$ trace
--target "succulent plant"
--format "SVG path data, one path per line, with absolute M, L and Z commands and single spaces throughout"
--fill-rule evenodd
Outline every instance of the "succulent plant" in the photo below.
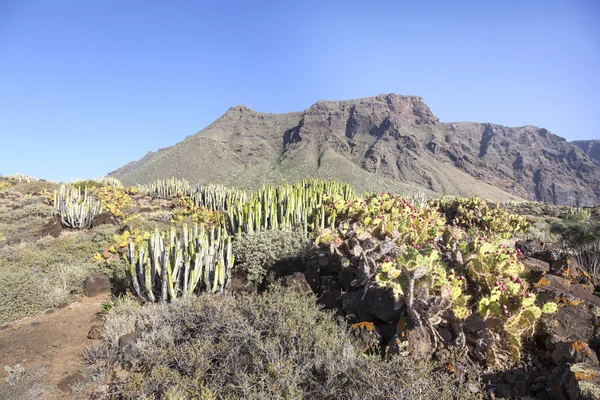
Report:
M 93 218 L 102 211 L 101 203 L 97 198 L 88 195 L 87 188 L 82 193 L 81 189 L 62 185 L 59 191 L 55 191 L 54 196 L 54 206 L 59 215 L 63 226 L 75 229 L 87 229 L 91 228 Z
M 128 273 L 134 293 L 144 300 L 153 302 L 174 300 L 179 297 L 191 295 L 202 288 L 210 292 L 225 291 L 233 267 L 234 259 L 232 252 L 231 238 L 226 231 L 219 227 L 208 227 L 204 225 L 195 225 L 191 231 L 184 225 L 182 234 L 178 235 L 173 227 L 168 235 L 157 230 L 149 236 L 145 243 L 136 245 L 133 240 L 129 242 L 126 254 Z

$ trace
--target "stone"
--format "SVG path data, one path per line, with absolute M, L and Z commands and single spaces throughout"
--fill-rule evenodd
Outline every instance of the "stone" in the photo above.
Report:
M 86 380 L 84 376 L 82 374 L 78 373 L 74 373 L 62 379 L 57 385 L 58 388 L 61 392 L 66 393 L 71 393 L 72 391 L 71 386 L 75 384 L 80 382 L 84 382 Z
M 312 268 L 308 268 L 310 269 L 307 269 L 302 272 L 304 275 L 307 282 L 310 286 L 312 290 L 314 293 L 318 293 L 321 285 L 321 278 L 317 270 Z
M 103 212 L 94 216 L 91 223 L 92 228 L 102 225 L 110 224 L 111 225 L 118 225 L 119 223 L 117 219 L 109 212 Z
M 312 288 L 308 283 L 303 273 L 301 272 L 297 272 L 292 275 L 287 275 L 289 276 L 284 277 L 283 284 L 288 287 L 292 287 L 297 290 L 304 293 L 312 293 Z
M 317 303 L 323 305 L 323 309 L 341 309 L 343 304 L 342 299 L 342 295 L 341 291 L 325 291 L 322 295 L 317 298 Z
M 510 386 L 506 384 L 501 384 L 496 387 L 494 393 L 496 397 L 496 398 L 503 399 L 507 399 L 511 397 L 511 395 Z
M 562 342 L 556 343 L 551 357 L 552 361 L 555 365 L 560 365 L 568 363 L 584 363 L 593 366 L 598 366 L 599 362 L 595 352 L 590 348 L 588 344 L 582 341 L 566 341 Z
M 109 277 L 103 274 L 98 274 L 86 278 L 83 283 L 83 291 L 85 296 L 90 297 L 95 297 L 101 294 L 110 293 L 112 286 Z
M 381 342 L 382 336 L 378 329 L 376 325 L 371 322 L 362 322 L 354 324 L 350 325 L 350 330 L 353 336 L 357 339 L 358 345 L 360 349 L 363 353 L 370 351 L 377 350 Z
M 93 325 L 90 329 L 87 335 L 87 338 L 93 340 L 100 339 L 101 335 L 101 330 L 99 326 L 95 325 Z
M 596 367 L 591 367 L 585 364 L 573 364 L 567 371 L 565 375 L 565 380 L 566 392 L 571 400 L 596 400 L 600 399 L 600 369 Z

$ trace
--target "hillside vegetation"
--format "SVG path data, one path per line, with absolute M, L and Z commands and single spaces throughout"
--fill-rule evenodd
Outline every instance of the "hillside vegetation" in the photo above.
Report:
M 116 297 L 107 305 L 101 341 L 85 351 L 87 384 L 78 389 L 91 398 L 318 398 L 379 399 L 481 398 L 490 391 L 501 397 L 530 395 L 535 380 L 547 382 L 541 390 L 581 393 L 586 389 L 572 378 L 571 365 L 597 371 L 596 342 L 585 333 L 592 322 L 578 323 L 576 330 L 563 320 L 600 307 L 596 291 L 594 247 L 600 236 L 595 209 L 573 209 L 523 202 L 497 205 L 478 198 L 443 197 L 430 198 L 422 192 L 399 196 L 386 192 L 357 193 L 349 184 L 311 179 L 251 191 L 223 186 L 197 186 L 180 179 L 159 180 L 147 185 L 124 187 L 114 177 L 60 184 L 19 176 L 0 176 L 0 279 L 4 289 L 0 295 L 0 324 L 31 316 L 73 300 L 87 276 L 107 275 Z M 518 375 L 529 385 L 519 386 L 513 378 Z

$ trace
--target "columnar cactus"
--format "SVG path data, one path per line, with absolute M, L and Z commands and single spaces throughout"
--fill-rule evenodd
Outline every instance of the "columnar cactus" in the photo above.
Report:
M 87 187 L 82 194 L 81 189 L 76 189 L 62 185 L 59 191 L 55 191 L 54 196 L 54 206 L 60 217 L 62 226 L 77 229 L 87 229 L 91 228 L 93 218 L 102 211 L 101 202 L 94 197 L 88 196 Z
M 318 180 L 305 180 L 294 185 L 286 184 L 276 187 L 264 187 L 251 194 L 245 202 L 240 201 L 231 203 L 227 208 L 227 228 L 233 233 L 251 232 L 260 229 L 278 229 L 285 228 L 302 229 L 305 234 L 320 226 L 324 229 L 326 222 L 328 226 L 335 222 L 335 215 L 326 216 L 323 204 L 325 198 L 334 194 L 345 200 L 353 200 L 356 196 L 354 192 L 349 185 L 335 182 L 326 182 Z
M 126 255 L 128 266 L 128 273 L 134 293 L 141 298 L 151 302 L 163 302 L 189 295 L 203 289 L 208 292 L 224 292 L 230 277 L 234 261 L 232 250 L 231 238 L 223 228 L 207 227 L 203 225 L 195 225 L 191 231 L 184 224 L 183 233 L 180 237 L 173 227 L 168 235 L 157 230 L 151 235 L 145 244 L 136 246 L 132 240 L 128 245 Z

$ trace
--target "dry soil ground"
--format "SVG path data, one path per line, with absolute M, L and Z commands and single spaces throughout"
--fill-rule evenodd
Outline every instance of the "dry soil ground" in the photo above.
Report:
M 50 399 L 64 399 L 83 398 L 83 394 L 65 392 L 59 389 L 58 385 L 63 379 L 85 368 L 81 356 L 83 350 L 95 341 L 86 337 L 92 326 L 102 324 L 101 303 L 110 296 L 106 294 L 91 298 L 81 296 L 74 302 L 66 306 L 36 317 L 31 317 L 0 327 L 0 365 L 5 366 L 15 366 L 18 362 L 28 371 L 39 370 L 41 376 L 36 380 L 40 387 L 38 394 L 30 393 L 25 396 L 16 392 L 12 397 L 6 387 L 0 393 L 0 400 L 9 399 L 14 400 L 21 399 L 33 400 L 33 398 Z M 8 375 L 3 367 L 0 372 L 2 384 Z

